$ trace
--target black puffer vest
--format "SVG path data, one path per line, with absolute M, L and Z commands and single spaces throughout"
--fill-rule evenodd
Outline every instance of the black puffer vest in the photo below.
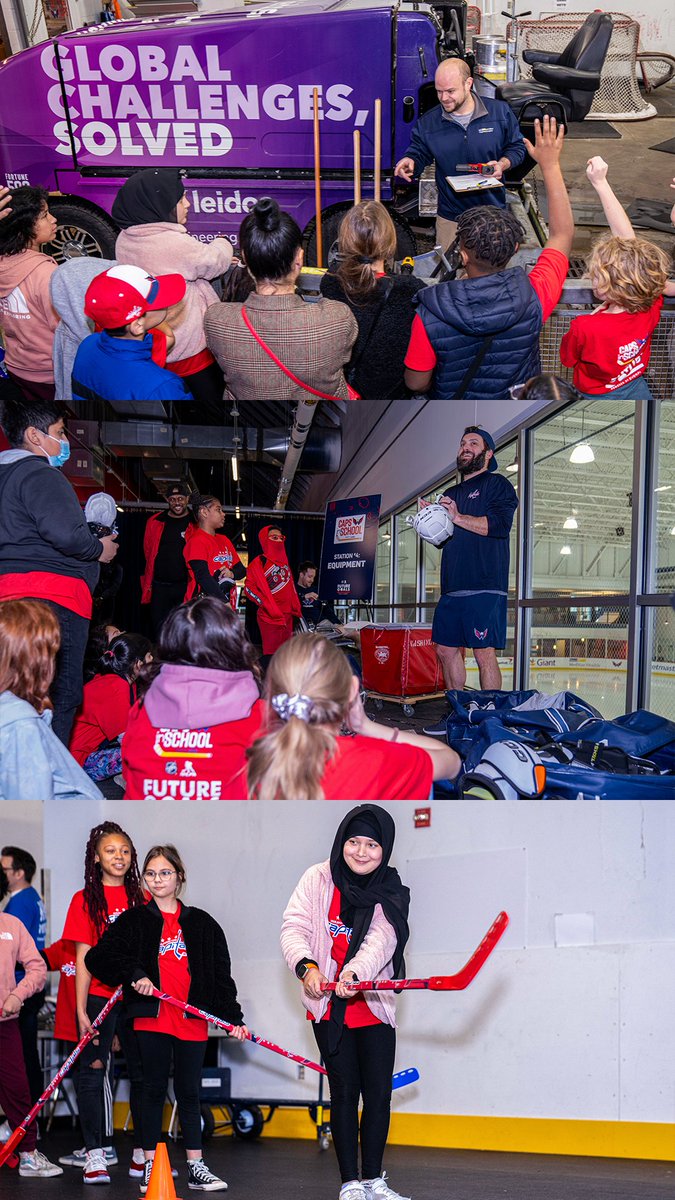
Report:
M 543 323 L 541 302 L 522 268 L 508 268 L 485 277 L 457 280 L 424 289 L 417 295 L 418 311 L 438 359 L 430 394 L 433 399 L 451 399 L 456 396 L 466 372 L 479 353 L 487 337 L 493 338 L 479 369 L 464 394 L 467 399 L 504 398 L 510 387 L 541 373 L 539 336 Z

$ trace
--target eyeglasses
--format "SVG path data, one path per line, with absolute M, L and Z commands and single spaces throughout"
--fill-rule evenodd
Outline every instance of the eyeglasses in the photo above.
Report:
M 143 875 L 144 879 L 152 881 L 158 879 L 163 881 L 167 880 L 177 873 L 175 870 L 163 869 L 158 872 L 152 871 L 145 871 Z

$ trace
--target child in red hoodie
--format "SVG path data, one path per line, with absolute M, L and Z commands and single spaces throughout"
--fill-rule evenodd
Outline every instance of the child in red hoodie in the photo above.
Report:
M 293 618 L 301 618 L 302 610 L 285 549 L 285 537 L 277 526 L 266 526 L 260 531 L 259 538 L 263 553 L 251 561 L 248 566 L 245 591 L 248 598 L 258 606 L 257 620 L 262 639 L 263 655 L 270 655 L 293 635 Z
M 203 595 L 172 611 L 162 625 L 154 663 L 143 670 L 139 677 L 139 691 L 145 688 L 143 697 L 131 710 L 122 746 L 122 762 L 128 800 L 139 800 L 147 798 L 180 800 L 247 799 L 246 749 L 257 736 L 266 710 L 260 698 L 253 650 L 235 613 L 219 598 Z

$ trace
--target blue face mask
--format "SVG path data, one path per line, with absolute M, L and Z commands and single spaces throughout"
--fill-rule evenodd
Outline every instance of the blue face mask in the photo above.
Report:
M 58 469 L 63 466 L 70 456 L 70 445 L 68 439 L 64 437 L 60 439 L 48 434 L 46 436 L 60 445 L 60 453 L 57 455 L 46 455 L 50 464 Z

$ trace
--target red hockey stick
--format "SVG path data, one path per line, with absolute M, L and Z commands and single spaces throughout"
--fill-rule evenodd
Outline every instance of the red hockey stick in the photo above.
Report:
M 153 996 L 170 1004 L 184 1012 L 203 1019 L 217 1027 L 231 1032 L 235 1026 L 215 1016 L 153 988 Z M 248 1040 L 285 1057 L 303 1066 L 308 1067 L 326 1076 L 326 1071 L 320 1064 L 289 1051 L 270 1041 L 254 1034 L 249 1031 Z M 392 1087 L 397 1088 L 413 1082 L 420 1077 L 416 1068 L 411 1068 L 393 1075 Z
M 68 1072 L 86 1045 L 97 1036 L 98 1028 L 106 1018 L 122 994 L 122 988 L 118 987 L 96 1018 L 92 1021 L 90 1030 L 85 1033 L 19 1126 L 13 1132 L 4 1146 L 0 1148 L 0 1167 L 13 1156 L 17 1147 L 23 1139 L 29 1127 L 54 1091 Z
M 373 980 L 354 983 L 351 988 L 354 992 L 384 990 L 415 990 L 424 989 L 436 991 L 451 991 L 464 990 L 476 976 L 492 952 L 508 926 L 509 918 L 507 912 L 501 912 L 495 920 L 477 948 L 464 966 L 455 975 L 430 977 L 426 979 L 411 979 L 395 980 L 391 979 Z M 335 991 L 336 982 L 322 984 L 322 991 Z

